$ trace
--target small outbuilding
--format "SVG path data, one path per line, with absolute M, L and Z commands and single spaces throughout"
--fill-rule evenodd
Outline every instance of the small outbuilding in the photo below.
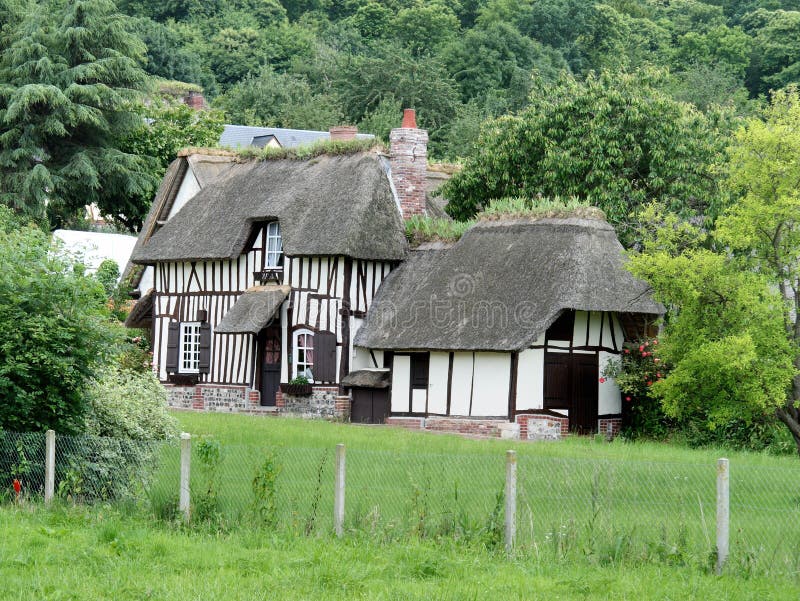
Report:
M 521 437 L 536 437 L 548 428 L 585 433 L 617 431 L 621 418 L 621 397 L 615 382 L 601 376 L 607 363 L 622 352 L 624 342 L 645 336 L 647 328 L 663 313 L 663 307 L 652 299 L 647 285 L 625 269 L 623 249 L 613 230 L 598 210 L 584 209 L 579 213 L 560 217 L 500 219 L 480 222 L 449 248 L 415 252 L 384 281 L 355 339 L 357 357 L 354 366 L 382 367 L 391 371 L 390 421 L 400 422 L 404 419 L 434 428 L 437 421 L 467 418 L 484 429 L 490 421 L 518 423 Z

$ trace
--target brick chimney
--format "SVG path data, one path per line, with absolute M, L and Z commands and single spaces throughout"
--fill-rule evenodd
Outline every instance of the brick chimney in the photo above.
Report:
M 403 120 L 400 128 L 392 129 L 390 135 L 390 159 L 392 179 L 398 196 L 403 219 L 407 219 L 414 215 L 426 215 L 426 195 L 427 149 L 428 135 L 427 131 L 418 128 L 414 109 L 404 109 Z
M 194 110 L 201 110 L 205 108 L 205 100 L 203 94 L 200 92 L 190 91 L 187 96 L 183 98 L 184 103 Z
M 358 129 L 356 126 L 344 125 L 334 126 L 329 128 L 330 141 L 350 141 L 355 139 Z

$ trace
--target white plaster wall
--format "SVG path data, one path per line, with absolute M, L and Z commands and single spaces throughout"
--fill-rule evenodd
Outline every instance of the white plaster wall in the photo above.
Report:
M 614 331 L 616 346 L 616 350 L 622 351 L 624 340 L 624 331 L 620 323 L 618 315 L 612 313 L 613 317 L 613 323 Z
M 428 412 L 433 413 L 446 414 L 448 376 L 449 366 L 449 353 L 439 352 L 430 352 L 429 376 L 428 397 Z
M 351 371 L 372 368 L 376 366 L 374 366 L 368 349 L 361 347 L 354 347 L 351 359 Z M 382 365 L 378 366 L 382 368 Z
M 576 311 L 575 314 L 573 336 L 573 342 L 574 346 L 585 346 L 588 324 L 588 313 L 585 311 Z
M 477 352 L 475 356 L 474 384 L 472 408 L 471 416 L 497 416 L 508 415 L 508 399 L 510 384 L 510 366 L 511 358 L 510 353 L 483 353 Z
M 170 219 L 194 196 L 200 191 L 201 187 L 190 166 L 187 171 L 177 193 L 169 214 L 167 219 Z
M 412 392 L 412 412 L 417 413 L 426 413 L 427 397 L 427 390 L 423 389 L 414 389 Z
M 601 328 L 600 330 L 602 312 L 591 311 L 589 317 L 589 346 L 599 346 L 600 342 Z
M 410 368 L 410 356 L 395 356 L 393 360 L 392 377 L 391 411 L 396 412 L 408 412 L 409 408 Z
M 451 398 L 451 408 L 450 415 L 465 416 L 469 415 L 470 397 L 472 388 L 473 372 L 473 353 L 469 352 L 455 352 L 454 357 Z
M 520 353 L 518 362 L 517 381 L 517 393 L 516 410 L 539 409 L 543 408 L 543 385 L 544 349 L 526 349 Z
M 621 393 L 616 383 L 613 378 L 606 378 L 604 383 L 598 383 L 598 411 L 600 415 L 613 414 L 621 413 Z M 607 352 L 601 351 L 598 358 L 599 364 L 599 371 L 601 379 L 604 370 L 610 360 L 620 357 Z

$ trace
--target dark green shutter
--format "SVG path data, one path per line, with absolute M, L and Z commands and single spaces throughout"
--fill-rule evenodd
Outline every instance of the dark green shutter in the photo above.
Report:
M 210 373 L 211 353 L 211 333 L 210 324 L 204 321 L 200 325 L 199 361 L 198 366 L 199 373 L 206 374 Z
M 314 337 L 314 365 L 313 370 L 314 380 L 318 382 L 336 382 L 336 334 L 329 332 L 317 332 Z
M 179 354 L 180 324 L 176 321 L 170 321 L 168 325 L 168 334 L 166 360 L 166 371 L 169 373 L 177 373 L 178 369 Z

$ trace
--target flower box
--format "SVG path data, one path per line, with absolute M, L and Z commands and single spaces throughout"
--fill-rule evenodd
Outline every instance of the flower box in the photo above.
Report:
M 311 394 L 313 389 L 311 384 L 304 384 L 282 383 L 280 387 L 282 393 L 295 396 L 307 396 Z

